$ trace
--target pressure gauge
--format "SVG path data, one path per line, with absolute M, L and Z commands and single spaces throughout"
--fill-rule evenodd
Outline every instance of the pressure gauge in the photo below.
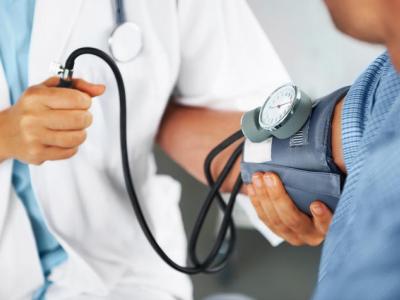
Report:
M 259 120 L 260 126 L 264 129 L 269 130 L 273 130 L 280 126 L 281 124 L 292 110 L 297 100 L 296 95 L 296 88 L 291 85 L 285 85 L 277 90 L 268 97 L 261 109 L 259 116 Z
M 296 86 L 292 84 L 287 84 L 277 89 L 267 98 L 262 106 L 244 114 L 242 118 L 242 131 L 247 138 L 253 142 L 261 142 L 272 136 L 282 139 L 288 138 L 300 130 L 307 120 L 311 113 L 312 107 L 312 102 L 310 98 Z

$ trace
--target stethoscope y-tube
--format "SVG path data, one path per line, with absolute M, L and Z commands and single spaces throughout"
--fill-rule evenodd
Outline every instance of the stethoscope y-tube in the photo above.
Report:
M 204 170 L 210 189 L 198 216 L 189 239 L 189 256 L 192 266 L 181 266 L 171 259 L 160 246 L 152 233 L 146 220 L 137 195 L 134 186 L 129 165 L 129 159 L 127 141 L 127 119 L 126 96 L 124 81 L 120 71 L 113 59 L 107 53 L 95 48 L 85 47 L 76 50 L 70 54 L 64 66 L 59 86 L 65 88 L 72 88 L 72 78 L 75 62 L 78 57 L 82 55 L 88 54 L 96 56 L 105 61 L 111 69 L 115 77 L 117 84 L 120 103 L 120 146 L 124 179 L 127 193 L 131 202 L 132 206 L 142 230 L 150 244 L 159 256 L 170 266 L 176 270 L 187 274 L 212 273 L 220 271 L 226 264 L 233 251 L 236 238 L 235 230 L 235 226 L 232 218 L 232 214 L 237 194 L 239 193 L 242 185 L 242 178 L 238 176 L 229 199 L 228 203 L 225 203 L 219 190 L 230 173 L 242 152 L 244 143 L 240 142 L 228 160 L 224 168 L 217 178 L 213 178 L 211 171 L 211 166 L 215 158 L 224 150 L 229 146 L 241 139 L 244 136 L 240 130 L 229 137 L 214 148 L 207 157 L 204 164 Z M 216 197 L 219 206 L 223 213 L 223 219 L 215 242 L 208 255 L 202 261 L 198 256 L 196 251 L 199 238 L 202 229 L 206 218 Z M 227 250 L 223 252 L 221 250 L 225 245 L 226 240 L 228 244 Z
M 116 21 L 116 24 L 119 25 L 120 25 L 126 22 L 125 10 L 124 5 L 124 1 L 122 0 L 115 0 Z

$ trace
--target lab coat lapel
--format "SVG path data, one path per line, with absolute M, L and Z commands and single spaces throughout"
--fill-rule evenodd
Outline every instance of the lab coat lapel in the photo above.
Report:
M 82 2 L 82 0 L 36 0 L 36 4 L 32 32 L 29 65 L 29 81 L 31 85 L 42 81 L 50 75 L 49 70 L 52 63 L 60 63 L 63 53 L 65 49 L 74 24 L 79 14 Z

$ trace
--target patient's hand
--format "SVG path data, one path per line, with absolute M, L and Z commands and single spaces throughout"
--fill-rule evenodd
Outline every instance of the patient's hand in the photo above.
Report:
M 328 207 L 320 201 L 316 201 L 311 204 L 310 209 L 312 216 L 311 218 L 300 211 L 287 193 L 280 179 L 276 174 L 268 173 L 263 174 L 258 173 L 253 176 L 252 184 L 247 185 L 247 191 L 260 219 L 274 232 L 283 238 L 289 243 L 293 245 L 308 245 L 315 246 L 320 244 L 324 239 L 332 219 L 332 214 Z M 337 103 L 333 114 L 332 125 L 332 150 L 333 160 L 342 172 L 346 173 L 346 168 L 343 157 L 341 123 L 343 103 L 343 99 Z
M 247 185 L 247 191 L 260 219 L 275 233 L 280 236 L 292 245 L 298 246 L 303 245 L 317 246 L 323 241 L 328 230 L 332 218 L 332 214 L 328 207 L 319 201 L 312 202 L 310 209 L 313 217 L 310 217 L 299 210 L 286 191 L 280 179 L 276 174 L 270 173 L 256 173 L 253 177 L 252 184 Z

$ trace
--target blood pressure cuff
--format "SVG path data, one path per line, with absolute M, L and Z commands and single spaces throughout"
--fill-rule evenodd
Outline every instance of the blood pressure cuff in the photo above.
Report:
M 316 200 L 322 200 L 334 212 L 340 196 L 345 177 L 333 162 L 331 146 L 331 127 L 333 114 L 336 103 L 346 95 L 349 86 L 336 91 L 329 95 L 316 100 L 313 110 L 308 120 L 301 130 L 288 139 L 278 139 L 274 137 L 256 145 L 246 140 L 241 168 L 241 173 L 244 183 L 251 183 L 253 174 L 257 172 L 272 172 L 279 175 L 287 191 L 300 210 L 310 215 L 309 205 Z

